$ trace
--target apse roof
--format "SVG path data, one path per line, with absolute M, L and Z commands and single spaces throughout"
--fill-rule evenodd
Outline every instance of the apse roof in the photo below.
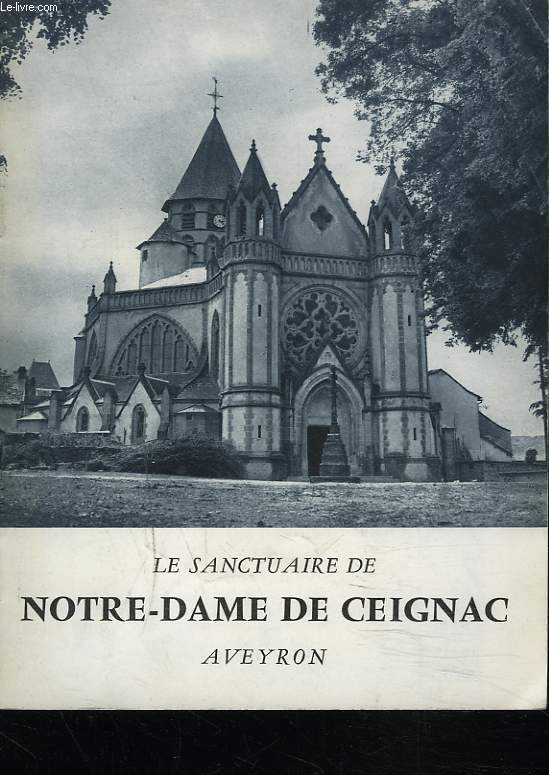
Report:
M 167 211 L 169 202 L 177 200 L 198 198 L 215 199 L 225 199 L 229 185 L 237 186 L 240 178 L 240 171 L 218 119 L 215 115 L 210 122 L 191 161 L 175 191 L 164 204 L 162 210 Z

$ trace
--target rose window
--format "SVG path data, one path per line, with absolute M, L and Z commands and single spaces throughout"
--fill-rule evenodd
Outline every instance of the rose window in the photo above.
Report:
M 297 372 L 312 365 L 325 345 L 330 343 L 334 346 L 342 360 L 347 362 L 353 359 L 359 343 L 359 331 L 355 316 L 350 306 L 342 297 L 331 291 L 315 290 L 303 294 L 294 302 L 285 315 L 283 343 L 289 363 Z

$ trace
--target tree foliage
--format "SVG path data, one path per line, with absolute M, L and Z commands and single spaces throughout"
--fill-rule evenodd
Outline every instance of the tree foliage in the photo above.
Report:
M 43 39 L 51 51 L 72 42 L 79 43 L 83 38 L 88 28 L 88 15 L 93 14 L 104 18 L 109 12 L 111 0 L 58 0 L 54 3 L 45 3 L 50 7 L 55 4 L 56 10 L 37 10 L 38 4 L 33 5 L 35 10 L 28 10 L 29 3 L 20 3 L 27 6 L 25 10 L 4 11 L 0 16 L 0 99 L 19 96 L 22 92 L 14 76 L 14 65 L 21 64 L 30 52 L 36 39 Z M 5 158 L 0 156 L 0 167 L 5 165 Z
M 547 207 L 546 175 L 546 34 L 547 0 L 319 0 L 314 37 L 328 50 L 326 61 L 318 67 L 324 90 L 332 100 L 342 96 L 355 100 L 357 117 L 371 123 L 369 139 L 359 158 L 377 163 L 380 172 L 395 148 L 404 168 L 403 185 L 419 209 L 416 225 L 431 321 L 448 320 L 451 341 L 461 340 L 473 350 L 490 349 L 495 341 L 512 342 L 519 331 L 531 346 L 546 352 L 546 263 L 545 246 Z

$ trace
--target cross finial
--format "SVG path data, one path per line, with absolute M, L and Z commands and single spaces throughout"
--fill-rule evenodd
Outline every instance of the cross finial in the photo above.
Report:
M 315 163 L 321 163 L 325 161 L 324 153 L 323 149 L 322 144 L 330 142 L 330 138 L 323 136 L 321 128 L 317 128 L 315 135 L 309 135 L 308 139 L 317 143 L 317 148 L 315 154 Z
M 218 82 L 216 77 L 213 77 L 214 84 L 214 88 L 213 92 L 206 95 L 212 97 L 214 101 L 213 112 L 215 118 L 217 113 L 220 108 L 217 105 L 217 100 L 224 97 L 218 92 L 217 88 Z

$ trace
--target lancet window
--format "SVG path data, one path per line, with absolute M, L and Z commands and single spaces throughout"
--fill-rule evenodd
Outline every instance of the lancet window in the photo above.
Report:
M 265 214 L 264 209 L 262 205 L 258 205 L 256 209 L 255 220 L 255 231 L 257 236 L 264 236 L 265 224 Z
M 76 419 L 76 428 L 77 432 L 87 432 L 89 429 L 89 413 L 87 407 L 81 407 L 78 411 Z
M 241 203 L 237 209 L 237 236 L 245 236 L 246 234 L 247 209 L 245 204 Z
M 132 443 L 142 443 L 145 439 L 146 415 L 144 407 L 139 404 L 134 407 L 132 415 L 132 420 L 131 439 Z
M 392 249 L 393 245 L 393 233 L 392 224 L 389 220 L 385 220 L 383 227 L 383 235 L 384 245 L 383 243 L 384 250 L 388 250 Z
M 88 352 L 87 363 L 90 367 L 96 359 L 98 349 L 97 338 L 95 331 L 93 331 L 91 338 Z

